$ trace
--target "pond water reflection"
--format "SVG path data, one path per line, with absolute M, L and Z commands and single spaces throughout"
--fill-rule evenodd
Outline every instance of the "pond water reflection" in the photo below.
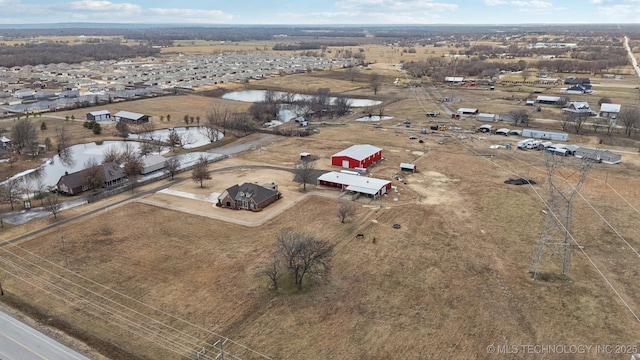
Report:
M 266 90 L 245 90 L 243 91 L 229 92 L 222 96 L 223 99 L 246 102 L 256 102 L 263 101 L 265 98 Z M 362 107 L 373 106 L 381 104 L 382 102 L 377 100 L 348 98 L 351 107 Z M 293 100 L 308 99 L 312 97 L 311 95 L 293 94 Z M 277 97 L 281 97 L 288 94 L 284 92 L 278 92 L 274 92 Z M 336 97 L 328 97 L 331 102 L 336 101 Z
M 75 145 L 68 148 L 59 154 L 46 161 L 46 163 L 35 169 L 28 170 L 13 176 L 9 179 L 16 179 L 24 183 L 31 189 L 35 189 L 55 186 L 61 176 L 67 173 L 71 173 L 82 170 L 89 161 L 94 161 L 98 163 L 103 162 L 105 150 L 112 147 L 120 152 L 127 146 L 131 146 L 135 151 L 139 150 L 141 142 L 135 141 L 114 140 L 95 143 L 96 142 Z M 166 141 L 170 132 L 175 131 L 183 138 L 185 150 L 198 147 L 209 144 L 210 141 L 201 129 L 197 127 L 181 127 L 179 128 L 157 130 L 145 135 L 130 134 L 129 138 L 134 139 L 150 139 Z M 169 146 L 164 146 L 163 154 L 169 151 Z M 223 134 L 219 131 L 218 136 L 218 140 L 222 138 Z

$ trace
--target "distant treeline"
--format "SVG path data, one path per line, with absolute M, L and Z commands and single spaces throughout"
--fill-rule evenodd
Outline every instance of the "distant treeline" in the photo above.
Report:
M 41 44 L 27 44 L 19 46 L 0 46 L 0 67 L 7 67 L 59 63 L 78 63 L 84 61 L 94 61 L 130 58 L 138 56 L 153 56 L 159 54 L 160 50 L 149 46 L 131 46 L 109 43 L 69 45 L 52 43 L 45 43 Z
M 282 50 L 289 51 L 312 50 L 317 50 L 325 48 L 328 46 L 344 47 L 349 46 L 358 46 L 359 44 L 355 42 L 301 42 L 299 43 L 278 43 L 274 45 L 273 50 L 277 50 L 282 51 Z

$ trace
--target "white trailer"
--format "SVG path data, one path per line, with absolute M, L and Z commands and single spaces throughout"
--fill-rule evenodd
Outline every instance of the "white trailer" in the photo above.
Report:
M 566 133 L 555 132 L 543 130 L 523 129 L 522 132 L 522 136 L 531 138 L 551 140 L 558 141 L 568 141 L 568 134 Z

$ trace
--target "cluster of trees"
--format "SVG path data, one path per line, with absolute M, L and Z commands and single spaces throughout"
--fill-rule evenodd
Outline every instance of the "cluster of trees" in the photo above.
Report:
M 267 91 L 263 100 L 253 103 L 249 110 L 249 114 L 257 121 L 261 123 L 271 120 L 277 117 L 279 105 L 285 104 L 298 116 L 309 118 L 313 116 L 321 119 L 326 116 L 333 117 L 343 116 L 347 114 L 352 110 L 348 98 L 341 96 L 336 96 L 332 99 L 329 88 L 318 88 L 314 94 L 302 96 L 296 96 L 292 93 L 284 93 L 280 95 L 274 91 Z
M 153 56 L 159 54 L 160 49 L 147 46 L 130 46 L 111 43 L 69 45 L 53 43 L 44 43 L 40 44 L 27 44 L 20 46 L 0 46 L 0 64 L 6 67 L 59 63 L 78 63 L 84 61 L 94 61 L 127 58 L 139 56 Z
M 273 290 L 279 287 L 280 281 L 284 278 L 290 279 L 298 290 L 302 290 L 305 283 L 309 281 L 326 281 L 330 275 L 333 252 L 333 246 L 327 241 L 318 239 L 313 235 L 303 232 L 296 231 L 290 228 L 284 228 L 278 233 L 273 250 L 264 266 L 263 272 L 270 279 Z
M 103 164 L 106 163 L 114 162 L 122 166 L 123 169 L 128 180 L 128 186 L 132 192 L 137 184 L 137 180 L 140 176 L 144 165 L 141 154 L 131 143 L 126 143 L 119 150 L 116 146 L 112 146 L 104 150 Z M 99 175 L 98 173 L 104 174 L 102 171 L 88 171 L 91 175 L 85 174 L 84 183 L 87 184 L 100 185 L 92 187 L 95 189 L 99 188 L 104 182 L 104 178 L 94 178 Z M 96 169 L 99 165 L 93 161 L 89 160 L 85 165 L 84 169 Z

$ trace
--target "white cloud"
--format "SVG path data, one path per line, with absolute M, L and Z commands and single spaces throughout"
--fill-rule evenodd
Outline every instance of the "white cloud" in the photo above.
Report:
M 495 6 L 500 5 L 507 4 L 507 2 L 502 0 L 484 0 L 484 3 L 489 6 Z
M 106 12 L 118 12 L 122 11 L 129 12 L 137 12 L 141 11 L 141 7 L 138 5 L 127 3 L 114 3 L 109 1 L 95 0 L 82 0 L 78 1 L 70 2 L 67 7 L 68 9 L 76 11 L 83 11 Z
M 604 2 L 601 0 L 591 0 L 589 1 L 593 4 L 601 4 Z

